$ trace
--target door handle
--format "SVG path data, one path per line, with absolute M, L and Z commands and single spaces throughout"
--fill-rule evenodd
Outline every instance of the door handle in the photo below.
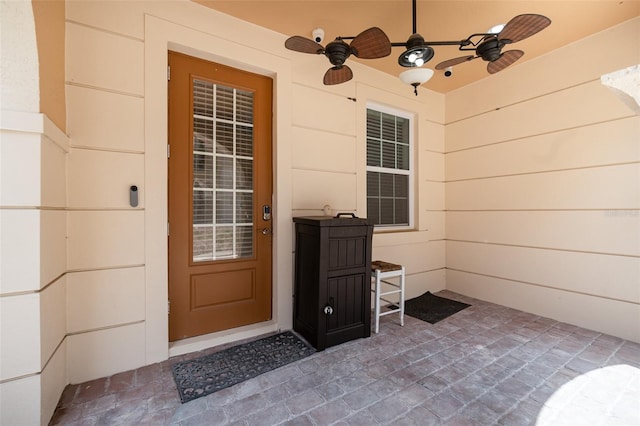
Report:
M 259 231 L 264 235 L 269 235 L 271 233 L 271 229 L 267 227 Z

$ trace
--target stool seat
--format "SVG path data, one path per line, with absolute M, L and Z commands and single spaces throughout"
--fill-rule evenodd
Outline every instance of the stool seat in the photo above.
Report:
M 381 316 L 398 313 L 400 317 L 400 325 L 404 326 L 404 316 L 405 270 L 404 266 L 380 260 L 376 260 L 371 262 L 371 271 L 372 279 L 374 283 L 372 288 L 375 298 L 374 312 L 375 322 L 375 333 L 379 333 L 379 321 Z M 395 304 L 400 307 L 389 311 L 381 312 L 381 300 L 391 304 Z M 396 295 L 397 301 L 391 301 L 382 296 Z M 393 289 L 382 292 L 382 284 L 389 286 Z M 388 278 L 400 278 L 398 283 L 387 281 Z
M 372 271 L 379 270 L 382 272 L 397 271 L 401 270 L 402 269 L 402 265 L 395 264 L 388 262 L 377 260 L 376 261 L 372 261 L 371 265 Z

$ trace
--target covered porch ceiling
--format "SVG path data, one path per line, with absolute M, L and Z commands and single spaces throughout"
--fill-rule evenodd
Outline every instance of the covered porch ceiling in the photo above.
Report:
M 483 33 L 496 24 L 506 23 L 514 16 L 525 13 L 533 13 L 545 15 L 551 19 L 551 25 L 542 31 L 502 50 L 517 49 L 526 52 L 512 67 L 580 39 L 640 15 L 640 0 L 602 0 L 590 1 L 568 0 L 563 1 L 547 0 L 539 1 L 505 0 L 498 1 L 450 0 L 443 1 L 417 0 L 416 15 L 417 31 L 426 41 L 461 40 L 474 33 Z M 286 35 L 299 35 L 311 38 L 312 29 L 320 27 L 325 31 L 324 46 L 338 36 L 353 36 L 370 27 L 376 26 L 381 28 L 393 42 L 406 42 L 413 29 L 412 0 L 191 0 L 219 11 Z M 422 86 L 441 93 L 445 93 L 489 76 L 486 69 L 487 62 L 478 59 L 455 66 L 452 77 L 445 77 L 442 71 L 436 71 L 432 79 Z M 348 61 L 358 61 L 392 75 L 397 75 L 406 69 L 399 66 L 396 59 L 405 50 L 401 47 L 394 47 L 390 56 L 381 59 L 363 60 L 352 57 Z M 435 56 L 424 67 L 433 68 L 442 61 L 461 56 L 470 55 L 475 52 L 460 52 L 457 46 L 434 46 Z M 329 69 L 329 61 L 323 56 L 318 56 L 318 67 Z M 584 55 L 590 55 L 594 61 L 598 60 L 598 51 L 585 51 Z

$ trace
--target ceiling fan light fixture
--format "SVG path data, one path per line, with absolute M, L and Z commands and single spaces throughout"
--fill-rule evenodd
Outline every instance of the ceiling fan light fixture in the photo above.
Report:
M 406 67 L 420 67 L 434 56 L 434 52 L 433 48 L 425 44 L 424 38 L 418 33 L 411 35 L 406 43 L 407 50 L 405 51 L 399 56 L 398 61 L 399 65 Z
M 504 28 L 506 24 L 496 24 L 487 30 L 487 33 L 490 34 L 497 34 L 501 32 Z
M 408 50 L 404 52 L 399 56 L 398 61 L 399 65 L 410 68 L 413 67 L 421 67 L 425 63 L 429 61 L 434 55 L 434 50 L 429 46 L 424 46 L 418 47 Z
M 416 67 L 405 71 L 399 74 L 399 78 L 403 83 L 408 84 L 414 87 L 414 92 L 417 97 L 417 87 L 422 84 L 430 80 L 434 73 L 433 69 L 425 68 L 420 68 Z

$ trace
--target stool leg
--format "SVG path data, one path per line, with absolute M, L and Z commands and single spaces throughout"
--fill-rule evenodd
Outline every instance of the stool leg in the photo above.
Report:
M 380 295 L 381 289 L 380 270 L 376 269 L 375 276 L 375 310 L 374 314 L 375 318 L 375 333 L 377 334 L 379 331 L 380 307 Z
M 402 327 L 404 324 L 404 320 L 405 298 L 405 267 L 403 266 L 401 271 L 400 282 L 400 288 L 400 321 Z

